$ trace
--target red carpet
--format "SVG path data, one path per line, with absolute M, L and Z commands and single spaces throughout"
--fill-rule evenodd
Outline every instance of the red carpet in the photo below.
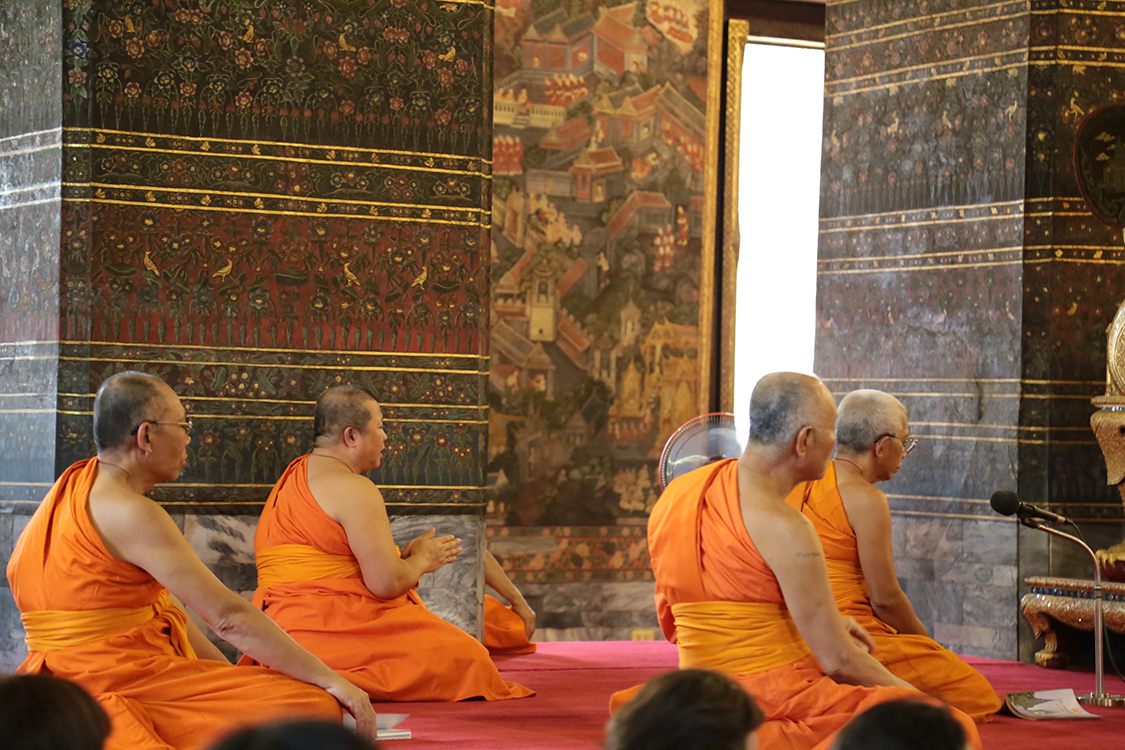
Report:
M 632 686 L 677 666 L 676 648 L 664 642 L 576 642 L 540 644 L 537 654 L 496 659 L 505 677 L 537 690 L 535 697 L 501 702 L 423 703 L 376 703 L 377 712 L 411 714 L 399 727 L 413 731 L 412 740 L 383 742 L 386 750 L 417 750 L 452 747 L 461 750 L 563 750 L 571 748 L 596 749 L 603 742 L 609 696 L 616 690 Z M 1035 747 L 1060 748 L 1125 748 L 1125 709 L 1092 709 L 1104 718 L 1096 721 L 1026 721 L 1003 716 L 979 728 L 987 750 L 1024 750 Z M 1001 693 L 1070 687 L 1081 693 L 1092 691 L 1094 680 L 1092 673 L 1050 671 L 1014 662 L 967 657 Z M 1116 676 L 1105 680 L 1106 692 L 1125 694 L 1125 686 Z

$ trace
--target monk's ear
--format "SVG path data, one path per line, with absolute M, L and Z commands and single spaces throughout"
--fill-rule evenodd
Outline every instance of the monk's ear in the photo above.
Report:
M 149 422 L 142 422 L 133 438 L 137 447 L 146 453 L 151 452 L 151 426 Z
M 341 441 L 345 447 L 353 447 L 358 436 L 358 432 L 353 426 L 346 426 L 341 435 Z
M 809 445 L 813 438 L 813 433 L 814 429 L 812 425 L 805 425 L 797 433 L 795 444 L 795 449 L 798 456 L 803 458 L 807 453 Z

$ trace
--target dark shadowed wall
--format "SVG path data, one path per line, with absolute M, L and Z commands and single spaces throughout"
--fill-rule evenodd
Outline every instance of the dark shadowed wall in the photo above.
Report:
M 1043 573 L 1090 575 L 1089 565 L 1062 549 L 1048 549 L 1046 537 L 993 514 L 987 502 L 996 488 L 1017 489 L 1025 501 L 1059 505 L 1083 520 L 1092 545 L 1120 540 L 1121 504 L 1106 482 L 1102 457 L 1088 425 L 1091 397 L 1104 391 L 1105 329 L 1125 291 L 1116 271 L 1121 262 L 1121 241 L 1083 209 L 1071 157 L 1075 127 L 1083 112 L 1119 99 L 1122 4 L 1096 9 L 1082 4 L 867 2 L 828 3 L 826 85 L 816 368 L 838 396 L 861 386 L 891 391 L 906 404 L 918 446 L 886 489 L 891 501 L 899 576 L 935 638 L 961 652 L 1008 658 L 1029 654 L 1033 643 L 1028 629 L 1017 630 L 1021 578 Z

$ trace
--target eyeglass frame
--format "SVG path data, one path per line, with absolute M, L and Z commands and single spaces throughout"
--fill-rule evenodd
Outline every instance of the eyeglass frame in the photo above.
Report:
M 143 424 L 168 425 L 174 425 L 179 427 L 184 431 L 186 435 L 190 437 L 193 429 L 193 420 L 187 418 L 184 422 L 177 421 L 143 420 L 130 432 L 130 435 L 136 435 Z
M 918 439 L 913 437 L 909 437 L 905 439 L 899 437 L 893 433 L 883 433 L 876 438 L 873 444 L 877 444 L 881 440 L 886 437 L 891 437 L 899 440 L 903 447 L 903 456 L 908 455 L 916 446 L 918 442 Z

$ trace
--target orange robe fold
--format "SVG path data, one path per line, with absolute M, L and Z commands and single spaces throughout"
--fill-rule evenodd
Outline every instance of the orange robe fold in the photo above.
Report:
M 860 563 L 856 537 L 848 519 L 838 486 L 834 462 L 823 479 L 798 485 L 787 499 L 787 503 L 801 510 L 813 523 L 823 545 L 835 600 L 841 613 L 854 618 L 870 633 L 876 645 L 873 656 L 891 672 L 927 694 L 942 700 L 970 716 L 978 723 L 988 722 L 1003 704 L 988 682 L 979 672 L 927 636 L 900 633 L 877 617 L 870 602 L 866 582 Z
M 657 612 L 664 634 L 679 646 L 681 667 L 704 667 L 726 672 L 752 695 L 767 717 L 758 734 L 763 749 L 825 750 L 848 720 L 872 706 L 895 699 L 930 700 L 915 689 L 891 687 L 859 687 L 838 683 L 825 674 L 794 627 L 776 578 L 745 530 L 738 499 L 737 460 L 714 463 L 674 480 L 661 496 L 649 519 L 649 548 L 656 581 Z M 976 749 L 981 742 L 969 717 L 954 711 Z
M 262 667 L 245 668 L 196 658 L 187 639 L 185 614 L 169 602 L 168 591 L 142 568 L 115 559 L 106 549 L 89 516 L 87 499 L 97 471 L 96 458 L 69 467 L 48 493 L 19 539 L 7 568 L 8 579 L 27 631 L 29 653 L 18 674 L 48 674 L 72 680 L 90 692 L 109 713 L 113 726 L 106 750 L 190 750 L 207 747 L 223 734 L 244 725 L 299 716 L 339 722 L 342 710 L 326 691 Z
M 533 690 L 503 680 L 483 644 L 428 610 L 413 590 L 391 600 L 380 599 L 367 589 L 343 528 L 325 513 L 308 489 L 306 456 L 294 461 L 275 485 L 267 501 L 255 534 L 255 549 L 258 557 L 259 583 L 253 602 L 300 644 L 363 689 L 376 701 L 454 701 L 472 698 L 498 700 L 533 695 Z
M 519 655 L 535 653 L 537 648 L 527 637 L 523 619 L 509 606 L 486 594 L 484 610 L 484 634 L 483 643 L 491 655 Z

